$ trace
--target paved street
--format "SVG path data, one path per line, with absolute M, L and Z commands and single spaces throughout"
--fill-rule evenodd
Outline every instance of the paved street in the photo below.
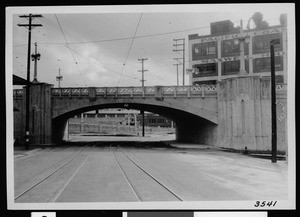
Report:
M 231 200 L 274 200 L 287 199 L 288 183 L 287 163 L 283 160 L 273 165 L 269 160 L 250 157 L 241 154 L 225 152 L 204 146 L 186 146 L 187 148 L 182 148 L 183 144 L 172 147 L 163 146 L 158 142 L 147 143 L 142 141 L 116 141 L 96 142 L 91 136 L 88 142 L 81 142 L 81 138 L 72 137 L 72 143 L 66 143 L 60 147 L 35 149 L 28 152 L 20 151 L 15 151 L 15 202 L 99 202 L 144 201 L 192 201 Z

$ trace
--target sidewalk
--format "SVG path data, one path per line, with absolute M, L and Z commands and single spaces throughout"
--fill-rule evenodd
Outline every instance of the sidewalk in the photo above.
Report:
M 45 150 L 48 150 L 56 147 L 56 145 L 52 145 L 48 144 L 50 145 L 30 145 L 28 150 L 26 150 L 24 146 L 20 145 L 14 146 L 13 152 L 14 154 L 14 159 L 22 158 L 25 157 L 34 155 L 39 153 Z

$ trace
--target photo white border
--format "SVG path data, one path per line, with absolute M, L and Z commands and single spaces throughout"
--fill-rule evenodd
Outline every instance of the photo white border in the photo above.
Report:
M 200 4 L 178 5 L 141 5 L 119 6 L 115 5 L 111 6 L 58 6 L 36 7 L 6 7 L 6 42 L 5 47 L 6 61 L 5 65 L 6 77 L 6 129 L 7 141 L 6 145 L 7 169 L 7 199 L 8 209 L 21 210 L 80 210 L 84 209 L 93 210 L 142 210 L 147 209 L 164 210 L 168 209 L 177 210 L 198 210 L 203 209 L 220 210 L 245 209 L 249 210 L 268 209 L 295 209 L 295 178 L 295 161 L 296 157 L 295 146 L 295 54 L 295 5 L 291 3 L 263 3 L 259 7 L 268 7 L 275 6 L 286 7 L 288 14 L 288 21 L 287 25 L 288 35 L 288 103 L 287 114 L 288 152 L 289 196 L 288 200 L 282 201 L 278 201 L 276 207 L 254 208 L 255 200 L 247 201 L 206 201 L 184 202 L 126 202 L 84 203 L 14 203 L 14 183 L 13 144 L 13 112 L 12 77 L 13 72 L 12 39 L 12 22 L 14 14 L 20 14 L 37 13 L 41 14 L 60 13 L 87 13 L 116 13 L 125 12 L 129 13 L 172 12 L 208 12 L 209 10 L 215 12 L 231 12 L 237 10 L 246 10 L 252 7 L 257 7 L 257 4 Z

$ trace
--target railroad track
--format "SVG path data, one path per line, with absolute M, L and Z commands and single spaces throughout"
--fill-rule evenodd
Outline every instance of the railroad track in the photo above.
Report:
M 45 202 L 52 203 L 62 200 L 65 190 L 69 190 L 70 184 L 73 179 L 83 167 L 90 158 L 97 155 L 96 151 L 92 156 L 90 153 L 96 146 L 107 153 L 107 157 L 111 155 L 113 162 L 115 161 L 117 167 L 120 171 L 120 177 L 123 177 L 126 181 L 133 195 L 136 199 L 136 201 L 157 201 L 157 199 L 161 199 L 160 195 L 167 201 L 183 201 L 183 199 L 165 184 L 160 180 L 148 171 L 139 163 L 134 158 L 132 153 L 127 153 L 126 149 L 115 143 L 99 144 L 96 142 L 91 142 L 82 147 L 80 147 L 69 155 L 60 163 L 55 167 L 51 168 L 48 173 L 46 173 L 25 189 L 23 190 L 15 196 L 15 202 L 19 203 L 24 202 Z M 158 192 L 158 196 L 154 193 L 152 191 Z M 98 195 L 102 195 L 101 190 Z M 156 199 L 153 198 L 155 195 Z
M 119 145 L 116 147 L 110 147 L 113 153 L 115 160 L 117 163 L 124 177 L 132 190 L 133 193 L 139 201 L 144 201 L 143 195 L 140 192 L 138 188 L 132 180 L 131 176 L 127 174 L 125 166 L 123 165 L 124 161 L 124 157 L 123 159 L 117 156 L 119 154 L 123 155 L 131 165 L 141 172 L 147 177 L 148 177 L 149 182 L 155 183 L 158 189 L 162 189 L 168 194 L 172 196 L 175 201 L 183 201 L 183 199 L 171 189 L 148 171 L 141 165 L 131 157 L 127 154 L 125 153 L 124 149 L 122 149 Z
M 67 167 L 73 162 L 81 156 L 85 154 L 83 153 L 89 148 L 92 150 L 95 146 L 95 142 L 92 142 L 85 145 L 85 146 L 81 148 L 79 146 L 79 152 L 78 149 L 67 157 L 64 163 L 58 166 L 42 178 L 31 185 L 20 193 L 14 198 L 15 202 L 22 202 L 22 200 L 26 200 L 27 197 L 30 197 L 31 193 L 33 192 L 42 185 L 47 182 L 48 178 L 49 179 L 56 174 L 65 169 L 69 169 Z M 48 202 L 53 202 L 57 199 L 64 189 L 76 174 L 87 160 L 89 156 L 87 155 L 77 168 L 75 171 L 65 182 L 54 195 L 50 198 Z M 62 148 L 66 148 L 68 147 L 64 147 Z

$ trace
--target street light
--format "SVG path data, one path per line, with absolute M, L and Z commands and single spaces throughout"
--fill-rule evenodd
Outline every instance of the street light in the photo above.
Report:
M 270 41 L 270 46 L 271 66 L 271 103 L 272 123 L 272 163 L 276 163 L 277 161 L 277 131 L 276 104 L 276 98 L 275 79 L 275 62 L 274 45 L 279 44 L 280 44 L 280 40 L 279 39 L 275 39 Z
M 245 68 L 245 50 L 244 46 L 246 42 L 248 44 L 250 41 L 250 37 L 245 35 L 244 36 L 243 29 L 243 23 L 241 19 L 240 24 L 240 37 L 234 39 L 234 44 L 238 45 L 239 43 L 240 47 L 240 75 L 244 75 L 248 73 L 246 72 Z
M 37 52 L 37 42 L 35 42 L 35 54 L 32 54 L 31 57 L 33 62 L 34 60 L 34 76 L 33 83 L 37 83 L 38 82 L 37 79 L 37 61 L 40 60 L 41 55 L 38 53 Z

